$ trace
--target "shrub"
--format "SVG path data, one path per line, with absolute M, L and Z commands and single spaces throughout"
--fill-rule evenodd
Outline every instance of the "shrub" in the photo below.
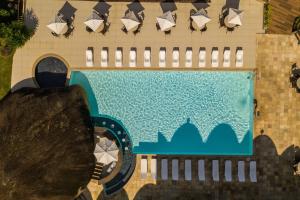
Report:
M 271 7 L 269 3 L 265 3 L 264 6 L 263 24 L 265 29 L 267 29 L 270 23 L 271 19 Z
M 300 31 L 300 16 L 296 17 L 294 22 L 293 25 L 292 32 L 296 32 Z
M 15 48 L 23 46 L 27 40 L 31 37 L 31 31 L 27 29 L 23 22 L 16 21 L 12 21 L 9 25 L 2 23 L 0 25 L 0 37 L 4 39 L 4 43 L 5 45 L 2 44 L 1 46 L 9 46 Z

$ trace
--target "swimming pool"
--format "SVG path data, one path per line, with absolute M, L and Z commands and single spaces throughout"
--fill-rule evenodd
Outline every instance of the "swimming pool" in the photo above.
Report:
M 128 132 L 132 141 L 134 153 L 149 154 L 192 154 L 215 155 L 252 155 L 253 105 L 253 72 L 191 71 L 128 71 L 102 70 L 100 71 L 72 71 L 70 85 L 79 84 L 84 88 L 87 94 L 90 111 L 92 116 L 99 116 L 104 115 L 121 121 Z

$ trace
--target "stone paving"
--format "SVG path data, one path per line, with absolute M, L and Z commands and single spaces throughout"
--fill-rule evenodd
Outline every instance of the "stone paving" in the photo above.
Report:
M 124 190 L 112 197 L 108 198 L 102 195 L 97 199 L 211 199 L 250 199 L 263 200 L 300 199 L 300 177 L 293 174 L 291 163 L 293 156 L 293 145 L 300 145 L 300 107 L 296 104 L 300 102 L 300 96 L 290 85 L 289 80 L 289 76 L 291 65 L 296 62 L 300 63 L 300 49 L 294 36 L 264 35 L 257 35 L 257 72 L 255 90 L 255 96 L 258 102 L 258 109 L 261 113 L 260 116 L 255 118 L 254 137 L 254 155 L 249 157 L 175 156 L 158 156 L 158 177 L 160 173 L 160 162 L 161 158 L 168 158 L 169 162 L 169 177 L 171 177 L 171 159 L 176 158 L 180 160 L 180 180 L 176 182 L 172 181 L 162 181 L 159 176 L 157 180 L 150 179 L 150 173 L 146 180 L 140 179 L 140 155 L 137 159 L 137 164 L 136 169 L 129 183 L 125 186 Z M 233 183 L 228 183 L 224 182 L 224 160 L 232 160 L 233 166 Z M 206 175 L 207 179 L 204 183 L 197 180 L 197 159 L 204 159 L 206 166 Z M 213 182 L 211 178 L 211 162 L 214 158 L 220 161 L 220 182 Z M 237 161 L 244 160 L 246 163 L 246 183 L 240 183 L 237 180 Z M 247 177 L 250 160 L 257 160 L 257 183 L 251 183 Z M 191 182 L 183 180 L 184 174 L 184 159 L 191 159 L 193 179 Z M 148 156 L 148 169 L 150 169 L 150 162 L 151 156 Z M 265 132 L 261 136 L 261 129 Z
M 213 47 L 219 48 L 219 69 L 237 69 L 235 66 L 235 53 L 238 46 L 244 49 L 244 68 L 253 69 L 255 68 L 256 33 L 264 33 L 262 20 L 263 12 L 263 3 L 251 0 L 244 0 L 239 2 L 239 9 L 244 10 L 243 25 L 232 32 L 227 32 L 224 27 L 220 27 L 219 20 L 219 15 L 226 1 L 224 0 L 210 2 L 207 11 L 212 20 L 207 25 L 207 30 L 203 33 L 199 32 L 192 32 L 189 28 L 189 20 L 190 10 L 196 8 L 191 2 L 184 3 L 180 2 L 163 4 L 156 2 L 151 2 L 143 1 L 140 5 L 144 8 L 145 18 L 141 31 L 137 34 L 130 33 L 126 34 L 121 31 L 122 26 L 121 19 L 131 2 L 107 2 L 110 6 L 108 19 L 111 24 L 108 32 L 104 35 L 100 33 L 87 33 L 84 22 L 91 12 L 97 1 L 69 1 L 72 6 L 76 9 L 73 34 L 66 38 L 63 36 L 57 38 L 52 35 L 46 26 L 54 17 L 64 4 L 64 1 L 58 0 L 27 0 L 26 7 L 26 24 L 32 25 L 38 24 L 35 34 L 24 46 L 16 51 L 13 62 L 12 77 L 11 85 L 13 86 L 23 81 L 23 86 L 35 86 L 34 79 L 34 67 L 35 63 L 39 58 L 48 54 L 54 54 L 63 58 L 71 69 L 78 68 L 87 69 L 85 61 L 85 52 L 88 47 L 93 47 L 95 67 L 91 69 L 100 69 L 100 52 L 103 47 L 109 47 L 109 66 L 114 68 L 115 52 L 117 47 L 123 47 L 123 58 L 124 68 L 128 68 L 129 52 L 131 47 L 137 47 L 137 66 L 143 68 L 143 55 L 145 47 L 151 47 L 151 58 L 152 68 L 158 68 L 158 57 L 160 47 L 166 47 L 166 60 L 167 64 L 166 68 L 171 68 L 172 56 L 172 49 L 179 46 L 180 54 L 180 66 L 184 67 L 186 48 L 192 47 L 193 53 L 193 67 L 188 70 L 195 69 L 201 70 L 198 66 L 198 56 L 200 47 L 206 48 L 206 58 L 207 68 L 211 68 L 211 52 Z M 162 7 L 174 7 L 177 18 L 176 25 L 168 35 L 156 29 L 156 17 L 162 15 Z M 223 63 L 223 52 L 225 46 L 231 48 L 231 66 L 227 68 L 221 67 Z M 196 7 L 206 6 L 201 4 L 196 4 Z

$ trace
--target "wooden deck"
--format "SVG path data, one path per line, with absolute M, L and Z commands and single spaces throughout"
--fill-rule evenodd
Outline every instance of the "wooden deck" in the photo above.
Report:
M 291 34 L 292 32 L 292 28 L 295 17 L 300 16 L 300 0 L 270 0 L 271 10 L 271 19 L 268 32 L 274 34 Z

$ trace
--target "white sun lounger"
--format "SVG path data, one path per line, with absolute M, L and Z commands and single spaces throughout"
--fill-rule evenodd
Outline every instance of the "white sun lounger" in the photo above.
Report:
M 166 159 L 162 159 L 161 162 L 161 179 L 164 180 L 168 180 L 168 160 Z
M 218 67 L 219 65 L 219 53 L 218 49 L 214 49 L 212 50 L 212 54 L 211 63 L 212 67 Z
M 108 49 L 106 48 L 102 48 L 101 53 L 101 67 L 107 67 L 108 65 Z
M 241 182 L 245 182 L 245 165 L 244 161 L 238 161 L 238 181 Z
M 159 67 L 166 67 L 166 50 L 163 48 L 161 48 L 159 52 Z
M 238 49 L 236 53 L 236 67 L 242 67 L 243 65 L 243 49 Z
M 185 180 L 190 181 L 192 180 L 192 176 L 191 165 L 191 160 L 185 160 Z
M 129 67 L 136 67 L 136 49 L 134 48 L 132 48 L 129 53 Z
M 219 161 L 217 160 L 213 160 L 212 163 L 212 175 L 213 181 L 214 181 L 218 182 L 219 180 Z
M 186 50 L 185 59 L 185 67 L 192 67 L 192 50 L 193 49 L 189 48 Z
M 202 49 L 200 49 L 199 54 L 199 67 L 205 67 L 206 63 L 206 50 Z
M 172 67 L 179 67 L 179 50 L 177 49 L 173 49 L 172 58 L 173 58 Z
M 115 53 L 115 63 L 116 67 L 122 67 L 122 50 L 121 49 L 117 49 Z
M 141 179 L 146 179 L 147 177 L 147 158 L 141 158 Z
M 89 67 L 93 67 L 94 63 L 93 62 L 93 52 L 92 48 L 88 48 L 86 51 L 86 66 Z
M 178 163 L 178 159 L 173 159 L 172 162 L 172 180 L 177 180 L 175 181 L 179 180 L 179 174 Z
M 231 182 L 232 180 L 232 162 L 230 160 L 226 160 L 225 163 L 225 181 L 227 182 Z
M 205 164 L 204 160 L 198 160 L 198 175 L 199 181 L 205 181 Z
M 250 161 L 250 181 L 253 182 L 257 182 L 256 169 L 256 161 Z
M 151 65 L 151 50 L 148 48 L 146 48 L 144 52 L 144 67 L 150 67 Z
M 155 158 L 151 158 L 151 177 L 156 180 L 157 178 L 157 159 Z
M 223 61 L 223 67 L 229 67 L 230 65 L 230 49 L 226 49 L 224 50 Z

